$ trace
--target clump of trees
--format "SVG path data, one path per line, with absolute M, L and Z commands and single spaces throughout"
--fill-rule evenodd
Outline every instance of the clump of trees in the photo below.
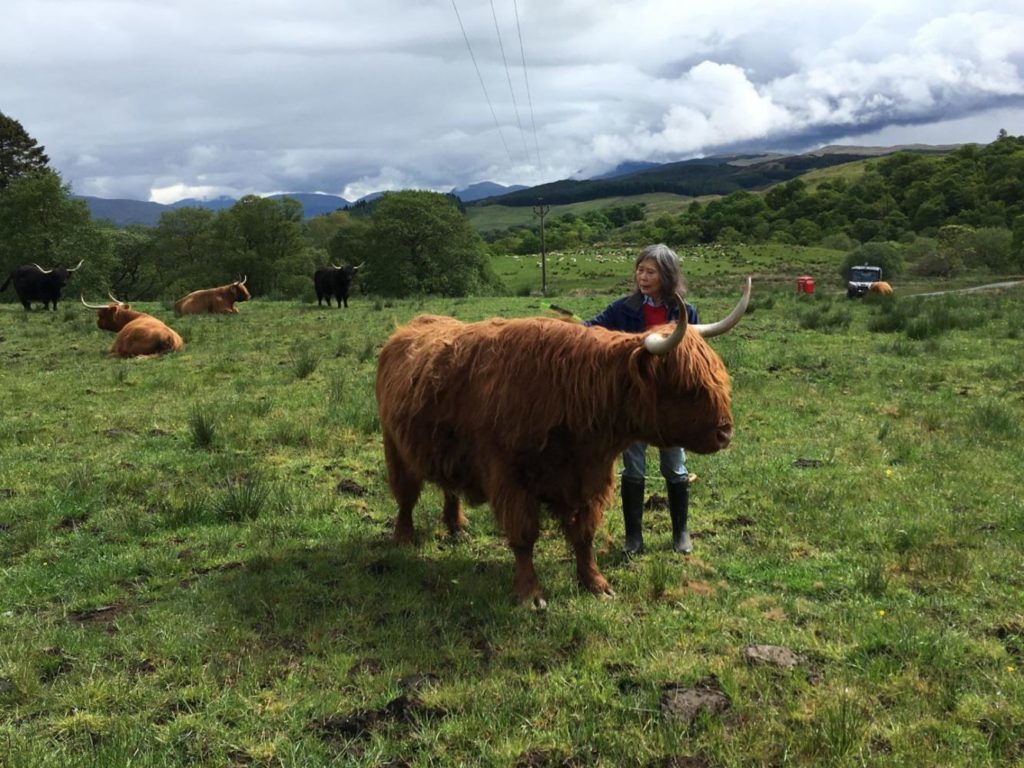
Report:
M 905 255 L 925 274 L 953 274 L 962 268 L 1024 269 L 1024 137 L 1013 137 L 1002 130 L 995 142 L 982 146 L 970 144 L 943 155 L 901 152 L 870 162 L 861 176 L 831 178 L 814 187 L 799 177 L 773 186 L 765 192 L 737 191 L 707 202 L 693 201 L 682 214 L 632 219 L 625 224 L 581 230 L 572 226 L 581 219 L 589 224 L 601 212 L 593 212 L 577 217 L 566 215 L 550 221 L 546 234 L 552 250 L 599 241 L 624 243 L 661 241 L 676 246 L 716 243 L 779 243 L 826 246 L 849 250 L 865 243 L 923 243 Z M 529 227 L 490 234 L 491 245 L 500 252 L 527 253 L 540 251 L 537 224 Z M 576 240 L 558 241 L 571 232 Z
M 86 262 L 76 276 L 75 289 L 102 298 L 108 290 L 124 300 L 172 299 L 197 288 L 223 284 L 246 274 L 253 295 L 274 298 L 313 297 L 312 272 L 324 263 L 366 263 L 359 280 L 361 288 L 387 297 L 426 293 L 456 296 L 497 290 L 500 284 L 489 268 L 487 247 L 468 222 L 457 198 L 429 192 L 411 191 L 385 194 L 380 200 L 352 211 L 340 211 L 305 222 L 298 201 L 245 196 L 231 207 L 218 211 L 187 207 L 165 211 L 156 227 L 134 225 L 121 229 L 92 219 L 84 202 L 72 198 L 70 189 L 48 165 L 48 157 L 18 122 L 0 113 L 0 273 L 4 275 L 20 264 L 36 262 L 45 266 Z

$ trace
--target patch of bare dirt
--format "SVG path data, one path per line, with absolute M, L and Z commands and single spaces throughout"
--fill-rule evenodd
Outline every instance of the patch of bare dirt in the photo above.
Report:
M 722 690 L 716 677 L 712 675 L 700 681 L 692 687 L 683 687 L 677 683 L 663 683 L 660 704 L 660 709 L 663 719 L 687 727 L 691 726 L 700 716 L 717 717 L 732 707 L 730 700 Z
M 792 669 L 806 662 L 806 657 L 797 653 L 788 647 L 771 645 L 748 645 L 742 649 L 743 658 L 749 664 L 755 666 L 768 666 L 786 669 Z
M 340 495 L 346 495 L 365 496 L 367 492 L 366 488 L 352 480 L 348 479 L 342 479 L 336 487 L 336 492 Z
M 127 608 L 122 604 L 116 603 L 110 605 L 70 612 L 68 615 L 71 620 L 85 624 L 108 624 L 114 621 L 121 615 L 126 612 Z
M 419 700 L 403 693 L 381 708 L 372 710 L 359 710 L 347 715 L 332 715 L 310 723 L 310 728 L 315 731 L 326 741 L 360 739 L 369 737 L 373 731 L 390 723 L 406 723 L 424 719 L 440 719 L 447 716 L 447 710 L 429 707 Z

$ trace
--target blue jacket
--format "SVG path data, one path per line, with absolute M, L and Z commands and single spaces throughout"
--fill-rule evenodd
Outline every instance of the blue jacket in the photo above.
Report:
M 597 325 L 611 330 L 638 333 L 646 331 L 642 305 L 644 300 L 640 293 L 632 293 L 610 304 L 600 313 L 592 319 L 584 322 L 584 325 L 591 326 Z M 696 308 L 687 303 L 686 307 L 688 323 L 695 324 L 699 322 Z M 668 321 L 672 322 L 678 319 L 679 315 L 678 307 L 674 304 L 668 304 Z

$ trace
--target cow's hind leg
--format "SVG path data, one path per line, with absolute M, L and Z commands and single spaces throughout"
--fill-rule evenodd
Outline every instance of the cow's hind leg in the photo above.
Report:
M 582 586 L 595 595 L 609 597 L 614 596 L 614 592 L 606 578 L 601 574 L 593 554 L 593 541 L 596 530 L 602 519 L 602 505 L 598 503 L 575 510 L 559 510 L 563 531 L 574 552 L 578 579 Z
M 406 544 L 413 543 L 415 533 L 412 513 L 422 489 L 423 479 L 414 473 L 402 459 L 392 438 L 385 432 L 383 437 L 385 458 L 388 469 L 388 478 L 389 486 L 398 506 L 398 512 L 395 523 L 394 537 L 395 543 Z
M 468 521 L 463 513 L 460 500 L 458 496 L 448 491 L 444 491 L 444 503 L 442 516 L 450 536 L 456 536 L 464 532 Z

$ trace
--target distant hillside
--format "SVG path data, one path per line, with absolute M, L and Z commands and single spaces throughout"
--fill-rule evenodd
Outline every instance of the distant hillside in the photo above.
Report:
M 545 204 L 562 205 L 609 197 L 630 196 L 654 193 L 669 193 L 691 197 L 710 195 L 725 195 L 740 190 L 758 190 L 799 176 L 809 171 L 907 150 L 925 152 L 945 153 L 949 148 L 921 145 L 914 147 L 873 148 L 829 147 L 810 153 L 789 156 L 765 154 L 715 156 L 664 164 L 626 175 L 609 178 L 603 177 L 587 180 L 562 180 L 503 195 L 498 199 L 479 200 L 475 205 L 498 203 L 509 206 L 532 206 L 542 199 Z
M 124 199 L 111 199 L 74 195 L 74 199 L 84 200 L 93 219 L 97 220 L 110 221 L 119 227 L 123 227 L 134 224 L 152 226 L 157 224 L 162 213 L 170 207 L 153 202 Z
M 123 227 L 134 224 L 153 226 L 158 224 L 161 215 L 165 212 L 187 207 L 197 207 L 217 211 L 229 208 L 238 202 L 235 198 L 223 196 L 207 200 L 188 198 L 165 205 L 159 203 L 126 199 L 110 199 L 86 196 L 73 196 L 84 201 L 93 219 L 111 221 L 116 227 Z M 353 203 L 341 197 L 318 193 L 288 193 L 269 196 L 272 200 L 287 197 L 297 200 L 303 208 L 303 214 L 306 219 L 345 208 Z
M 452 189 L 450 193 L 457 196 L 465 203 L 473 202 L 481 199 L 498 197 L 513 192 L 529 188 L 522 185 L 505 186 L 497 183 L 487 181 L 473 184 L 461 189 Z

